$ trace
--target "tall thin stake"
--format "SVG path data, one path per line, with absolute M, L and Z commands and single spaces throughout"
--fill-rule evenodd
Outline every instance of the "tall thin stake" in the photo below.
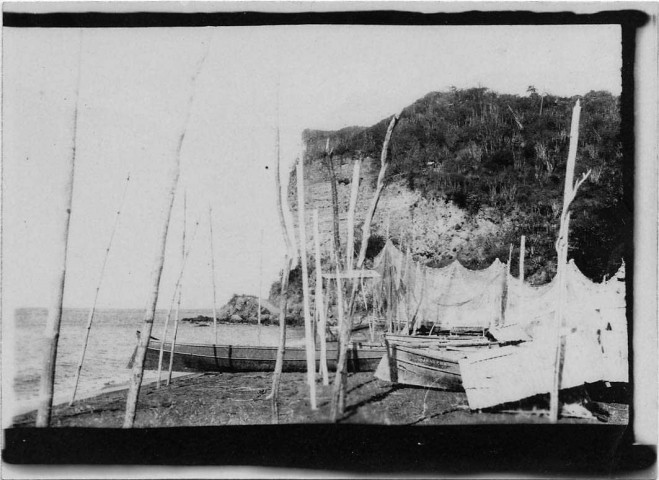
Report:
M 344 412 L 347 365 L 347 356 L 348 342 L 352 326 L 351 322 L 357 291 L 358 281 L 354 280 L 351 295 L 347 310 L 346 321 L 342 323 L 340 318 L 340 338 L 346 338 L 345 342 L 339 344 L 339 362 L 335 379 L 335 385 L 333 390 L 332 405 L 333 418 L 336 422 Z M 384 180 L 389 163 L 388 154 L 389 143 L 395 127 L 401 115 L 399 112 L 393 116 L 387 129 L 381 153 L 381 168 L 378 176 L 376 190 L 372 199 L 363 224 L 361 244 L 358 260 L 355 269 L 362 269 L 370 236 L 371 225 L 384 185 Z M 343 312 L 343 304 L 339 303 L 339 312 Z
M 184 254 L 175 285 L 174 291 L 167 315 L 168 320 L 171 317 L 175 302 L 178 296 L 180 302 L 180 293 L 182 284 L 182 280 L 188 256 L 190 252 L 192 244 L 194 240 L 199 222 L 199 220 L 197 220 L 193 231 L 192 238 L 187 250 Z M 157 375 L 157 388 L 160 388 L 162 367 L 162 363 L 163 359 L 165 338 L 163 337 L 160 344 L 159 361 Z M 176 334 L 177 333 L 175 329 L 174 338 L 171 347 L 171 352 L 173 356 L 173 353 Z M 176 324 L 174 328 L 178 329 L 178 324 Z M 170 358 L 170 365 L 171 363 L 171 356 Z
M 259 291 L 258 302 L 257 321 L 258 325 L 261 326 L 261 315 L 262 289 L 263 253 L 263 229 L 261 229 L 260 236 L 259 262 Z
M 68 241 L 74 182 L 76 157 L 81 68 L 82 46 L 82 30 L 80 34 L 78 60 L 78 68 L 75 93 L 76 97 L 72 120 L 73 130 L 71 149 L 68 167 L 69 171 L 64 186 L 61 192 L 65 208 L 61 211 L 61 217 L 58 221 L 58 225 L 61 229 L 58 233 L 58 258 L 60 263 L 54 279 L 52 302 L 49 309 L 44 335 L 46 340 L 46 347 L 43 352 L 42 371 L 40 382 L 39 404 L 35 427 L 48 427 L 51 419 L 57 352 L 63 306 L 63 300 L 66 276 L 66 266 L 68 250 Z
M 326 325 L 326 320 L 325 309 L 323 299 L 323 282 L 321 260 L 319 220 L 318 209 L 314 209 L 313 214 L 314 235 L 315 257 L 316 280 L 315 293 L 315 313 L 318 324 L 318 334 L 320 345 L 320 371 L 323 381 L 323 385 L 329 385 L 329 376 L 327 364 Z
M 333 238 L 335 251 L 340 252 L 341 248 L 340 241 L 340 225 L 339 212 L 338 195 L 337 178 L 334 166 L 333 157 L 334 153 L 333 149 L 330 149 L 330 140 L 327 138 L 325 150 L 325 158 L 327 167 L 329 171 L 331 192 L 333 220 Z
M 272 389 L 270 394 L 266 398 L 271 399 L 273 423 L 279 423 L 278 399 L 278 395 L 285 351 L 286 331 L 286 317 L 289 273 L 296 261 L 297 252 L 295 245 L 294 232 L 290 230 L 285 219 L 284 204 L 288 214 L 287 194 L 282 190 L 280 160 L 279 127 L 277 125 L 276 136 L 276 149 L 275 180 L 277 209 L 280 222 L 281 231 L 286 245 L 286 252 L 281 279 L 279 324 L 280 330 L 278 347 L 274 373 L 273 371 Z
M 83 363 L 84 361 L 89 338 L 100 290 L 104 276 L 104 273 L 118 223 L 119 219 L 124 203 L 130 179 L 130 174 L 128 174 L 122 196 L 119 208 L 116 213 L 115 219 L 107 247 L 105 253 L 92 305 L 88 317 L 85 336 L 77 369 L 74 386 L 69 405 L 73 405 L 78 386 Z
M 360 169 L 362 160 L 359 156 L 355 161 L 353 169 L 353 174 L 351 186 L 351 192 L 347 222 L 347 242 L 346 246 L 347 270 L 349 272 L 353 271 L 354 253 L 354 224 L 355 212 L 359 189 Z
M 570 217 L 569 207 L 576 195 L 578 189 L 590 174 L 590 170 L 574 185 L 574 172 L 578 142 L 580 113 L 581 109 L 580 102 L 578 99 L 573 110 L 568 158 L 566 169 L 564 200 L 556 246 L 558 261 L 557 265 L 558 293 L 557 307 L 555 313 L 556 350 L 554 362 L 553 382 L 550 394 L 550 422 L 556 423 L 558 419 L 559 401 L 559 393 L 564 359 L 565 339 L 563 332 L 565 325 L 564 310 L 566 298 L 566 271 L 568 251 L 568 237 Z
M 168 372 L 167 385 L 171 383 L 174 353 L 178 330 L 180 314 L 180 309 L 182 293 L 182 279 L 178 289 L 178 297 L 175 316 L 174 331 L 171 346 Z M 186 253 L 186 239 L 187 217 L 187 195 L 184 190 L 183 205 L 183 220 L 181 258 L 181 263 L 185 263 Z M 165 339 L 163 338 L 161 345 L 161 348 L 164 343 Z M 160 375 L 158 375 L 158 381 L 160 381 Z
M 217 329 L 217 324 L 216 301 L 216 292 L 215 269 L 215 261 L 213 237 L 212 220 L 212 209 L 209 203 L 209 225 L 210 239 L 211 261 L 212 284 L 213 292 L 213 310 L 214 338 L 215 338 L 214 342 L 216 345 L 218 340 Z
M 519 268 L 519 273 L 520 285 L 523 285 L 524 279 L 524 271 L 525 249 L 525 237 L 523 234 L 521 237 L 520 247 Z
M 315 350 L 310 311 L 309 298 L 308 271 L 306 253 L 306 241 L 304 179 L 303 156 L 301 156 L 297 164 L 297 187 L 298 209 L 298 226 L 300 239 L 300 251 L 302 275 L 303 297 L 303 307 L 305 323 L 305 335 L 307 374 L 307 382 L 309 386 L 310 403 L 312 410 L 317 409 L 316 400 L 315 375 Z
M 174 307 L 179 288 L 179 283 L 177 279 L 171 303 L 166 316 L 161 337 L 159 352 L 159 356 L 157 374 L 156 388 L 160 388 L 161 384 L 161 375 L 164 356 L 164 346 L 167 336 L 169 325 Z M 185 202 L 185 193 L 184 195 L 184 204 Z
M 362 232 L 362 241 L 358 261 L 356 267 L 357 269 L 361 268 L 364 262 L 370 234 L 371 223 L 377 207 L 381 193 L 384 187 L 384 179 L 389 165 L 388 154 L 388 146 L 395 127 L 400 117 L 400 113 L 393 116 L 388 127 L 383 144 L 383 148 L 381 154 L 381 168 L 378 176 L 376 189 L 370 205 L 365 217 Z
M 509 285 L 509 280 L 511 272 L 511 266 L 513 249 L 513 245 L 510 243 L 509 250 L 509 254 L 502 285 L 501 309 L 500 322 L 501 327 L 506 324 L 506 317 L 509 305 L 509 297 L 508 293 Z
M 345 327 L 348 323 L 344 316 L 343 289 L 341 279 L 341 270 L 337 252 L 332 247 L 332 257 L 336 273 L 337 307 L 340 328 L 339 329 L 339 357 L 337 361 L 337 367 L 334 384 L 332 390 L 332 399 L 330 416 L 334 422 L 338 421 L 339 417 L 343 412 L 343 405 L 345 397 L 345 385 L 347 365 L 347 348 L 349 340 L 350 329 Z
M 207 57 L 210 46 L 210 38 L 207 48 L 196 68 L 191 81 L 192 86 L 188 102 L 187 112 L 182 131 L 179 137 L 172 167 L 169 173 L 168 184 L 167 202 L 163 208 L 161 228 L 151 279 L 151 290 L 147 304 L 144 321 L 138 342 L 127 399 L 125 416 L 123 428 L 132 428 L 134 423 L 138 398 L 143 376 L 143 370 L 147 347 L 150 340 L 158 297 L 160 280 L 163 267 L 168 228 L 180 171 L 180 156 L 192 108 L 196 80 Z

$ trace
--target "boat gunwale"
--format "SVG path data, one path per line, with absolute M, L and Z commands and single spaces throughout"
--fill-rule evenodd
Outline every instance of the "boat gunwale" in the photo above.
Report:
M 453 363 L 458 364 L 459 360 L 466 357 L 469 352 L 457 352 L 452 350 L 448 351 L 441 351 L 430 349 L 426 347 L 412 347 L 400 345 L 393 345 L 393 348 L 411 354 L 423 355 L 437 360 L 441 360 Z M 429 353 L 432 355 L 425 355 Z
M 176 342 L 175 347 L 180 346 L 184 346 L 208 348 L 229 348 L 233 350 L 238 349 L 242 350 L 247 349 L 278 350 L 278 346 L 263 345 L 265 346 L 257 345 L 223 344 L 194 343 Z M 360 342 L 351 342 L 348 347 L 349 350 L 358 350 L 367 351 L 371 350 L 378 351 L 387 349 L 384 345 L 380 345 L 364 344 Z M 154 350 L 159 350 L 163 342 L 165 346 L 165 350 L 171 350 L 172 342 L 164 342 L 157 338 L 152 336 L 147 347 L 148 348 Z M 305 351 L 306 346 L 287 346 L 284 351 L 296 350 Z M 334 350 L 338 351 L 338 344 L 336 349 L 332 348 L 328 348 L 328 350 Z M 151 345 L 152 342 L 157 343 L 157 347 Z M 317 352 L 320 348 L 316 348 Z

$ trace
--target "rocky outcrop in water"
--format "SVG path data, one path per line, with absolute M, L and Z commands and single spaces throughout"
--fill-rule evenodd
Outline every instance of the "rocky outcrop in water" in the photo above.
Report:
M 258 324 L 258 297 L 250 295 L 234 295 L 227 303 L 218 310 L 217 315 L 218 321 L 231 323 Z M 261 299 L 261 325 L 279 325 L 279 318 L 280 310 L 267 299 Z M 286 316 L 287 325 L 304 325 L 304 320 L 300 313 L 295 307 L 292 303 Z M 200 315 L 193 318 L 185 318 L 181 321 L 200 324 L 213 323 L 213 318 L 206 316 Z

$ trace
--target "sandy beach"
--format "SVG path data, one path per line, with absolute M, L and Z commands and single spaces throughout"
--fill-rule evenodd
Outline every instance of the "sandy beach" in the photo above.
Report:
M 271 373 L 247 373 L 200 374 L 175 378 L 170 385 L 156 389 L 154 384 L 146 385 L 141 389 L 135 424 L 138 428 L 272 424 L 271 401 L 265 398 L 270 391 Z M 345 418 L 340 423 L 355 424 L 401 425 L 538 424 L 549 423 L 546 414 L 542 409 L 525 408 L 500 412 L 470 411 L 465 393 L 401 386 L 375 379 L 372 373 L 351 373 L 348 378 L 348 395 Z M 66 404 L 54 407 L 52 427 L 89 427 L 118 428 L 122 425 L 125 406 L 126 390 L 115 390 L 98 396 L 77 401 L 71 407 Z M 329 403 L 331 386 L 317 385 L 319 407 L 315 412 L 310 409 L 304 373 L 283 373 L 280 394 L 280 424 L 330 423 Z M 575 424 L 626 425 L 629 418 L 629 408 L 626 404 L 595 402 L 610 415 L 605 422 L 592 418 L 561 417 L 560 423 Z M 14 427 L 34 427 L 35 411 L 14 417 Z

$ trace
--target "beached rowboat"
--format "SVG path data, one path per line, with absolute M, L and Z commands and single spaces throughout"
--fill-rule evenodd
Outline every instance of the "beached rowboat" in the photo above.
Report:
M 487 350 L 491 348 L 498 348 L 498 342 L 489 341 L 484 337 L 474 337 L 466 338 L 462 336 L 412 336 L 385 334 L 387 352 L 378 366 L 375 373 L 376 378 L 395 383 L 454 391 L 463 391 L 460 366 L 459 361 L 474 351 Z
M 176 342 L 174 351 L 173 370 L 187 372 L 227 372 L 274 371 L 277 352 L 277 346 L 256 346 L 200 344 L 180 343 Z M 348 350 L 348 371 L 374 371 L 386 351 L 384 346 L 361 343 L 351 343 Z M 284 357 L 283 372 L 306 372 L 306 355 L 304 347 L 286 347 Z M 147 348 L 144 369 L 157 371 L 161 341 L 152 336 Z M 338 343 L 327 343 L 327 350 L 328 370 L 336 370 L 338 354 Z M 163 365 L 169 365 L 169 357 L 171 349 L 171 342 L 164 343 Z M 319 366 L 320 350 L 316 349 L 316 365 Z M 131 359 L 129 367 L 133 364 Z
M 438 350 L 421 347 L 411 347 L 393 343 L 388 343 L 388 353 L 382 359 L 375 372 L 375 377 L 381 380 L 408 385 L 434 388 L 452 391 L 462 391 L 462 386 L 459 364 L 459 360 L 465 356 L 465 352 L 445 350 Z

